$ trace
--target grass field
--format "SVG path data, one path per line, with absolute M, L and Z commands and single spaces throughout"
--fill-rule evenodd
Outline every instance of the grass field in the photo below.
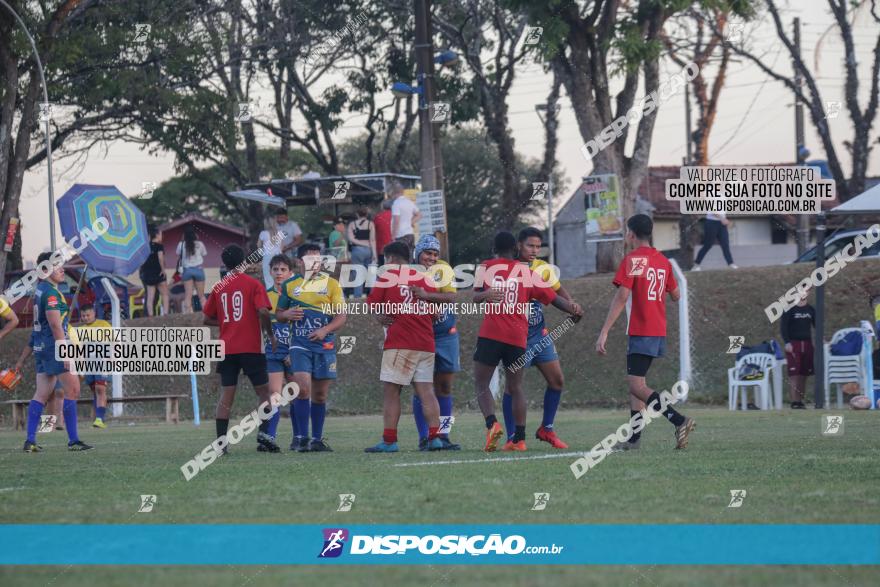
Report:
M 187 483 L 178 468 L 212 440 L 212 420 L 201 426 L 117 426 L 104 431 L 84 429 L 81 436 L 97 448 L 87 453 L 67 453 L 62 431 L 40 436 L 45 453 L 21 453 L 22 433 L 0 432 L 0 519 L 5 523 L 106 523 L 110 524 L 255 523 L 314 524 L 475 523 L 531 524 L 536 523 L 880 523 L 880 464 L 875 413 L 846 411 L 843 436 L 821 436 L 819 411 L 766 413 L 740 412 L 690 407 L 699 426 L 687 451 L 673 451 L 672 427 L 660 419 L 645 429 L 641 452 L 612 455 L 578 481 L 568 469 L 575 455 L 558 457 L 547 445 L 531 440 L 528 453 L 514 456 L 482 454 L 482 422 L 475 413 L 459 417 L 453 436 L 465 446 L 459 453 L 421 453 L 414 449 L 415 432 L 407 416 L 401 427 L 402 452 L 395 455 L 364 455 L 362 448 L 377 441 L 382 423 L 378 416 L 337 417 L 329 419 L 326 434 L 336 452 L 331 454 L 257 453 L 250 437 Z M 312 584 L 454 585 L 484 583 L 514 585 L 709 585 L 876 585 L 877 569 L 816 567 L 692 568 L 607 567 L 573 568 L 430 567 L 416 568 L 370 567 L 368 573 L 347 569 L 232 567 L 208 569 L 186 568 L 18 568 L 0 569 L 0 585 L 161 584 L 213 585 Z M 558 416 L 557 429 L 575 450 L 586 450 L 615 429 L 628 414 L 622 411 L 564 411 Z M 141 494 L 157 494 L 157 506 L 151 514 L 137 513 Z M 728 508 L 731 488 L 748 490 L 742 508 Z M 356 494 L 351 512 L 336 512 L 340 492 Z M 531 511 L 534 492 L 550 492 L 547 510 Z M 279 429 L 282 443 L 290 441 L 289 421 L 283 420 Z M 530 423 L 539 420 L 539 413 L 530 413 Z

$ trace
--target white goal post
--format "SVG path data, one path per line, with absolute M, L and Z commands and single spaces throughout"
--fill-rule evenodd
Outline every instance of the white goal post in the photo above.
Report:
M 688 383 L 689 387 L 692 383 L 691 347 L 689 313 L 688 283 L 685 274 L 675 259 L 669 259 L 681 294 L 678 302 L 679 316 L 679 379 Z M 683 402 L 687 401 L 688 397 L 687 391 L 681 401 Z

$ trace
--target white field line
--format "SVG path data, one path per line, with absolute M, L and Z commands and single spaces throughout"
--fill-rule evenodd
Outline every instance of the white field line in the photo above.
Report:
M 550 454 L 536 455 L 521 457 L 501 457 L 493 458 L 434 461 L 403 463 L 393 464 L 394 467 L 429 466 L 434 465 L 467 464 L 475 463 L 501 462 L 561 458 L 566 457 L 579 457 L 585 454 L 582 450 L 578 452 L 552 453 Z

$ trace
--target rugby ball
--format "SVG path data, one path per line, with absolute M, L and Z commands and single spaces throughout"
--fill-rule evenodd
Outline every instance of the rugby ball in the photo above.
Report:
M 871 405 L 871 399 L 864 395 L 857 395 L 850 399 L 849 405 L 852 409 L 861 410 L 865 410 L 870 409 Z

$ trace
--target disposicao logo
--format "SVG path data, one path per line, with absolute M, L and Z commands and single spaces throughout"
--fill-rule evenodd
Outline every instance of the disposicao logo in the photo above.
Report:
M 348 530 L 341 528 L 325 528 L 323 531 L 324 540 L 322 549 L 317 558 L 333 558 L 338 557 L 342 554 L 344 545 L 349 536 Z

